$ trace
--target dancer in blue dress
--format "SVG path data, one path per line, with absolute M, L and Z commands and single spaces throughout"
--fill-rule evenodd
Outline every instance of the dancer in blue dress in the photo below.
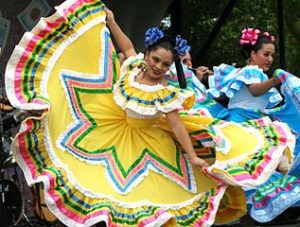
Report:
M 223 64 L 214 68 L 214 75 L 209 78 L 209 93 L 215 97 L 225 94 L 229 98 L 228 111 L 229 113 L 225 119 L 230 121 L 241 122 L 257 119 L 268 115 L 272 118 L 286 122 L 293 131 L 297 139 L 297 143 L 294 152 L 294 163 L 288 175 L 284 175 L 276 171 L 266 183 L 256 189 L 247 191 L 248 197 L 248 202 L 251 204 L 250 213 L 253 218 L 260 222 L 267 222 L 272 220 L 289 207 L 297 203 L 300 199 L 299 158 L 298 156 L 300 143 L 299 139 L 300 127 L 296 122 L 300 122 L 299 99 L 300 79 L 282 70 L 276 70 L 273 77 L 269 78 L 265 73 L 271 66 L 273 62 L 273 57 L 275 53 L 274 36 L 267 32 L 263 32 L 258 29 L 248 28 L 242 29 L 240 43 L 242 50 L 242 55 L 245 59 L 247 63 L 245 67 L 241 68 L 235 68 L 234 66 Z M 282 93 L 284 94 L 284 105 L 274 108 L 283 101 L 282 97 L 275 87 L 282 84 Z

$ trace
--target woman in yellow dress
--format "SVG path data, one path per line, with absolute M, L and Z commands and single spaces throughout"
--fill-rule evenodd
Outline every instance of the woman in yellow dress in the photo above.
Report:
M 13 151 L 17 161 L 24 173 L 28 184 L 43 182 L 46 202 L 51 211 L 67 226 L 88 226 L 103 221 L 109 226 L 209 226 L 215 223 L 226 223 L 238 218 L 245 213 L 245 198 L 240 186 L 254 186 L 262 184 L 276 168 L 282 169 L 291 159 L 290 155 L 294 144 L 294 139 L 286 125 L 261 119 L 245 124 L 230 123 L 200 116 L 196 113 L 177 110 L 193 106 L 194 96 L 192 92 L 173 87 L 167 84 L 164 77 L 173 61 L 176 54 L 188 50 L 184 40 L 179 38 L 173 43 L 167 40 L 162 31 L 151 28 L 146 35 L 146 44 L 149 48 L 144 55 L 136 53 L 130 41 L 115 22 L 112 14 L 99 0 L 68 0 L 57 8 L 57 13 L 50 17 L 42 20 L 31 32 L 25 34 L 13 54 L 8 64 L 6 74 L 6 87 L 9 98 L 13 105 L 21 109 L 34 110 L 45 110 L 40 117 L 29 117 L 23 121 L 19 132 L 13 143 Z M 120 70 L 116 52 L 113 47 L 107 25 L 126 58 Z

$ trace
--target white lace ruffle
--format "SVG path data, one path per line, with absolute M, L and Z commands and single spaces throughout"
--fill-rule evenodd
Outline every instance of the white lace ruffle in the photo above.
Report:
M 114 95 L 113 97 L 115 101 L 123 110 L 128 109 L 129 109 L 134 112 L 141 115 L 153 116 L 159 114 L 159 112 L 166 113 L 168 113 L 181 108 L 186 99 L 195 94 L 191 93 L 193 92 L 189 92 L 179 93 L 178 98 L 168 104 L 162 106 L 159 102 L 155 102 L 155 105 L 147 106 L 143 106 L 139 105 L 135 102 L 126 100 L 119 92 L 114 89 Z
M 262 69 L 255 65 L 246 66 L 240 69 L 224 64 L 219 65 L 221 66 L 214 66 L 214 75 L 209 78 L 209 88 L 210 86 L 209 93 L 214 97 L 219 97 L 224 93 L 228 98 L 232 98 L 243 86 L 268 80 L 267 76 Z M 269 100 L 268 107 L 271 107 L 279 103 L 282 99 L 280 94 L 275 88 L 271 88 L 265 95 L 267 95 Z

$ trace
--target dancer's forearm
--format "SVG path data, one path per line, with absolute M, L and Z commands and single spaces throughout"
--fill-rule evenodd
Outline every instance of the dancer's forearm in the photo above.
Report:
M 115 20 L 113 15 L 112 11 L 106 8 L 105 9 L 105 10 L 107 14 L 106 21 L 107 25 L 110 30 L 113 37 L 117 45 L 120 49 L 123 54 L 124 54 L 126 58 L 136 55 L 136 52 L 134 47 L 131 41 L 127 36 L 122 30 Z
M 266 81 L 258 83 L 251 84 L 249 87 L 249 89 L 252 95 L 258 97 L 256 96 L 260 96 L 266 93 L 272 88 L 280 84 L 280 80 L 274 77 Z

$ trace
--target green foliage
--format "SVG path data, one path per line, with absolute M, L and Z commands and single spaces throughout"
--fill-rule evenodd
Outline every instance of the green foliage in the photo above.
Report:
M 298 61 L 300 60 L 300 44 L 299 46 L 300 40 L 300 13 L 299 15 L 300 7 L 300 1 L 298 0 L 291 0 L 287 1 L 284 1 L 285 7 L 285 20 L 286 40 L 287 46 L 286 44 L 287 70 L 299 76 L 300 74 L 300 65 Z
M 228 18 L 210 47 L 206 52 L 204 57 L 198 62 L 193 63 L 196 65 L 206 65 L 211 67 L 223 63 L 233 63 L 244 64 L 240 54 L 240 48 L 239 44 L 240 32 L 244 27 L 253 27 L 261 29 L 263 31 L 268 31 L 276 37 L 276 48 L 278 51 L 278 28 L 277 5 L 277 1 L 271 0 L 250 1 L 246 0 L 238 0 L 236 4 Z M 190 42 L 192 46 L 192 56 L 195 58 L 197 54 L 201 49 L 229 1 L 221 0 L 212 0 L 208 1 L 198 0 L 189 0 L 190 6 L 191 31 Z M 298 45 L 300 40 L 300 15 L 299 17 L 300 4 L 300 0 L 290 0 L 288 1 L 283 1 L 284 6 L 285 26 L 285 38 L 286 56 L 287 70 L 296 74 L 300 74 L 300 66 L 297 60 L 300 54 L 300 45 Z M 279 53 L 276 53 L 273 68 L 279 68 Z

